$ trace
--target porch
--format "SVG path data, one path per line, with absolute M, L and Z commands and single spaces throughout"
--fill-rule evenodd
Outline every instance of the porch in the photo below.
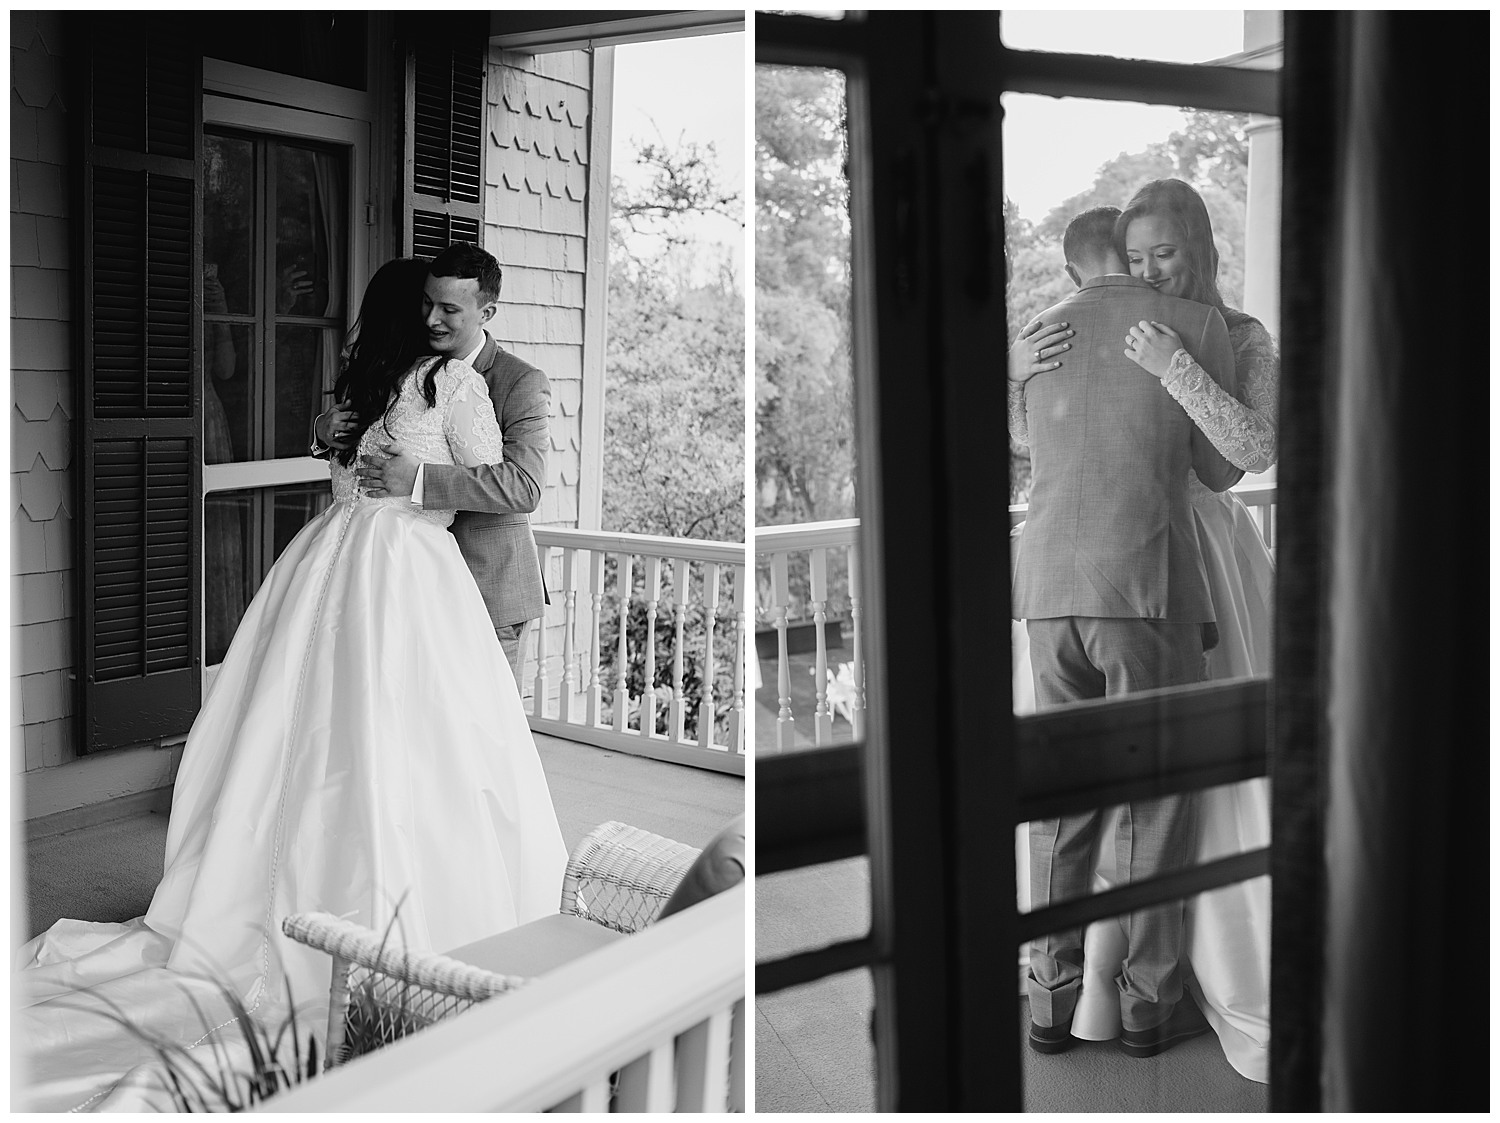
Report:
M 625 1020 L 616 1025 L 596 1018 L 594 1041 L 588 1045 L 527 1023 L 527 1018 L 556 1016 L 550 1009 L 500 1019 L 486 1033 L 531 1035 L 544 1042 L 570 1041 L 567 1051 L 534 1047 L 528 1063 L 503 1072 L 472 1073 L 462 1082 L 425 1076 L 421 1061 L 408 1059 L 407 1092 L 428 1110 L 456 1110 L 465 1096 L 478 1096 L 491 1107 L 528 1094 L 542 1096 L 545 1105 L 598 1089 L 586 1081 L 590 1059 L 636 1048 L 660 1061 L 663 1045 L 650 1034 L 666 1032 L 667 1057 L 675 1035 L 704 1033 L 708 1058 L 725 1056 L 736 1041 L 743 1067 L 744 899 L 743 890 L 724 894 L 713 910 L 692 909 L 619 948 L 608 948 L 610 963 L 600 963 L 596 954 L 556 972 L 547 978 L 555 1003 L 604 1002 L 611 988 L 639 986 L 652 973 L 651 958 L 664 956 L 681 967 L 677 987 L 650 986 L 652 1001 L 633 998 Z M 31 824 L 24 847 L 24 877 L 15 878 L 15 937 L 27 939 L 63 916 L 115 922 L 144 914 L 161 873 L 168 815 L 127 803 L 131 810 L 116 819 L 96 810 L 94 822 L 80 825 L 76 817 L 59 816 Z M 662 761 L 539 733 L 536 742 L 567 846 L 571 849 L 598 823 L 616 818 L 700 848 L 746 805 L 741 776 Z M 694 1082 L 679 1057 L 677 1096 L 726 1094 L 727 1072 Z M 553 1091 L 537 1090 L 536 1081 L 559 1070 L 580 1083 L 548 1100 Z M 330 1091 L 344 1104 L 351 1090 L 343 1083 Z M 614 1059 L 600 1062 L 605 1076 L 623 1065 Z M 656 1019 L 653 1031 L 627 1019 Z M 324 1094 L 314 1084 L 298 1095 Z M 493 1020 L 499 1011 L 474 1011 Z
M 24 941 L 64 917 L 117 922 L 143 915 L 161 875 L 168 818 L 164 799 L 157 799 L 154 809 L 129 803 L 123 816 L 98 808 L 91 823 L 67 815 L 29 822 L 24 848 L 24 881 L 16 890 L 18 935 Z M 732 818 L 744 810 L 744 784 L 741 777 L 605 750 L 547 734 L 535 735 L 566 845 L 571 848 L 599 823 L 615 818 L 700 848 Z

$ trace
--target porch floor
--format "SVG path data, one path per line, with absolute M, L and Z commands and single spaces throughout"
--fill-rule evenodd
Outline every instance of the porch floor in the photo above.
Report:
M 694 846 L 704 846 L 731 818 L 745 810 L 745 784 L 741 777 L 666 763 L 538 734 L 536 741 L 566 844 L 570 850 L 598 823 L 615 818 Z M 100 921 L 123 921 L 144 914 L 162 873 L 168 816 L 147 812 L 26 841 L 24 879 L 14 878 L 13 935 L 22 943 L 63 917 Z
M 756 999 L 754 1108 L 761 1112 L 869 1112 L 875 1109 L 874 1054 L 870 1033 L 873 995 L 870 973 L 858 969 Z M 1267 1087 L 1241 1077 L 1228 1063 L 1212 1033 L 1184 1042 L 1152 1059 L 1132 1059 L 1121 1054 L 1113 1042 L 1081 1042 L 1066 1053 L 1041 1057 L 1022 1044 L 1023 1103 L 1027 1112 L 1265 1112 L 1268 1105 Z M 756 878 L 755 944 L 758 961 L 864 935 L 869 926 L 869 876 L 867 859 L 855 859 Z M 1025 998 L 1017 996 L 997 1005 L 996 1015 L 1018 1017 L 1023 1028 L 1030 1018 Z

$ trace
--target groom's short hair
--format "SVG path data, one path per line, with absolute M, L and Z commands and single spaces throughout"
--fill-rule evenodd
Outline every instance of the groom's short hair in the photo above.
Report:
M 500 293 L 502 273 L 499 263 L 490 253 L 471 243 L 454 243 L 437 255 L 429 266 L 429 275 L 436 277 L 454 277 L 462 279 L 476 279 L 482 305 L 496 302 Z
M 1114 227 L 1122 211 L 1112 206 L 1101 206 L 1082 212 L 1071 221 L 1066 229 L 1063 240 L 1063 253 L 1066 262 L 1091 261 L 1114 252 Z

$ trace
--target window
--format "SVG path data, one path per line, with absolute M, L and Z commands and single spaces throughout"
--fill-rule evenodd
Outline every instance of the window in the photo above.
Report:
M 1006 584 L 1009 522 L 1000 511 L 996 429 L 1004 416 L 1003 362 L 1006 284 L 1002 206 L 1001 99 L 1036 94 L 1200 106 L 1211 111 L 1275 112 L 1275 80 L 1234 67 L 1103 60 L 1097 65 L 1003 47 L 997 13 L 868 13 L 860 25 L 758 15 L 758 62 L 841 69 L 848 77 L 848 156 L 852 245 L 852 345 L 870 708 L 864 737 L 852 746 L 757 758 L 757 870 L 764 875 L 868 851 L 870 920 L 866 936 L 825 923 L 831 904 L 776 950 L 794 953 L 757 966 L 758 991 L 778 991 L 871 968 L 874 984 L 875 1107 L 1015 1110 L 1025 1102 L 1016 1020 L 1017 948 L 1027 936 L 1191 894 L 1265 871 L 1265 852 L 1240 854 L 1171 883 L 1131 883 L 1152 898 L 1076 899 L 1073 917 L 1019 914 L 1013 827 L 1031 819 L 1264 773 L 1265 682 L 1182 690 L 1132 716 L 1128 702 L 1105 701 L 1065 714 L 1072 727 L 1040 714 L 1012 724 L 1004 710 L 1010 676 Z M 1105 757 L 1130 762 L 1120 731 L 1129 726 L 1139 752 L 1164 766 L 1122 767 L 1085 793 L 1076 761 Z M 1199 720 L 1224 731 L 1225 760 L 1215 762 L 1152 756 L 1174 740 L 1204 744 Z M 1071 735 L 1081 757 L 1055 751 Z M 937 60 L 927 70 L 909 65 L 913 57 Z M 858 1017 L 843 1032 L 863 1035 Z
M 364 123 L 230 99 L 206 97 L 202 166 L 204 333 L 203 434 L 204 666 L 219 664 L 247 605 L 289 539 L 329 504 L 327 464 L 309 456 L 314 421 L 328 401 L 362 281 L 368 245 L 355 225 L 355 201 L 363 195 Z

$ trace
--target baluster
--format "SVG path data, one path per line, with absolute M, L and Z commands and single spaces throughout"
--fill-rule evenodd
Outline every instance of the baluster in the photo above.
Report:
M 698 729 L 698 745 L 703 748 L 712 748 L 715 718 L 715 698 L 716 666 L 714 642 L 718 615 L 719 587 L 719 563 L 710 562 L 705 564 L 703 576 L 704 588 L 703 602 L 705 609 L 705 644 L 703 664 L 703 684 Z
M 686 701 L 683 687 L 685 632 L 689 576 L 689 561 L 685 558 L 676 558 L 674 568 L 673 585 L 675 628 L 672 675 L 672 695 L 669 706 L 668 735 L 673 744 L 681 744 L 684 740 Z
M 776 551 L 771 558 L 773 622 L 777 633 L 778 662 L 777 668 L 778 711 L 776 743 L 777 751 L 793 746 L 795 729 L 790 697 L 790 670 L 787 635 L 789 602 L 788 555 L 786 551 Z
M 735 702 L 729 716 L 729 753 L 745 753 L 745 656 L 751 647 L 750 631 L 745 625 L 745 587 L 750 581 L 750 572 L 742 564 L 733 566 L 733 579 L 735 583 Z
M 745 671 L 747 654 L 750 649 L 750 639 L 746 616 L 746 587 L 748 583 L 748 572 L 744 564 L 733 565 L 735 638 L 734 647 L 736 654 L 734 662 L 734 692 L 730 725 L 729 751 L 739 754 L 745 753 Z
M 633 556 L 623 552 L 617 555 L 617 588 L 620 602 L 619 611 L 619 629 L 616 660 L 616 677 L 613 707 L 613 728 L 619 732 L 626 731 L 628 724 L 628 673 L 627 631 L 633 576 L 632 570 Z
M 745 1098 L 747 1071 L 746 1017 L 746 1004 L 744 1000 L 735 1003 L 732 1013 L 729 1103 L 729 1112 L 742 1113 L 745 1109 Z
M 603 704 L 601 633 L 603 595 L 605 582 L 606 556 L 604 550 L 590 550 L 590 590 L 592 606 L 592 628 L 590 650 L 591 673 L 587 693 L 587 724 L 591 729 L 598 726 Z
M 832 713 L 828 690 L 828 668 L 825 629 L 827 617 L 826 610 L 827 586 L 827 549 L 819 546 L 810 551 L 810 579 L 816 652 L 813 676 L 815 680 L 814 743 L 820 745 L 832 743 Z
M 853 715 L 853 736 L 856 741 L 862 740 L 864 733 L 865 699 L 864 674 L 861 620 L 861 593 L 859 573 L 859 548 L 856 542 L 849 547 L 848 564 L 848 582 L 850 601 L 850 612 L 853 637 L 852 673 L 854 684 Z
M 620 1073 L 615 1109 L 619 1112 L 673 1112 L 675 1089 L 675 1042 L 669 1038 L 664 1044 L 657 1046 L 625 1066 Z
M 655 674 L 656 670 L 655 629 L 660 595 L 661 557 L 649 555 L 646 559 L 645 595 L 646 599 L 646 618 L 644 678 L 644 689 L 640 711 L 639 731 L 641 736 L 648 737 L 655 735 L 656 717 L 656 691 Z
M 604 1113 L 609 1111 L 609 1080 L 607 1076 L 589 1081 L 580 1090 L 557 1105 L 551 1111 L 559 1113 Z
M 545 613 L 537 620 L 537 667 L 533 685 L 533 699 L 532 714 L 539 718 L 545 718 L 545 714 L 548 685 L 546 665 L 547 655 L 547 618 Z M 552 547 L 538 545 L 539 564 L 543 575 L 548 573 Z
M 559 720 L 568 724 L 572 721 L 574 705 L 573 697 L 577 678 L 575 667 L 576 590 L 574 586 L 577 548 L 565 548 L 563 554 L 564 617 L 563 658 L 559 697 Z
M 726 1112 L 728 1105 L 729 1049 L 732 1018 L 729 1008 L 715 1012 L 702 1022 L 690 1028 L 678 1037 L 676 1112 Z

